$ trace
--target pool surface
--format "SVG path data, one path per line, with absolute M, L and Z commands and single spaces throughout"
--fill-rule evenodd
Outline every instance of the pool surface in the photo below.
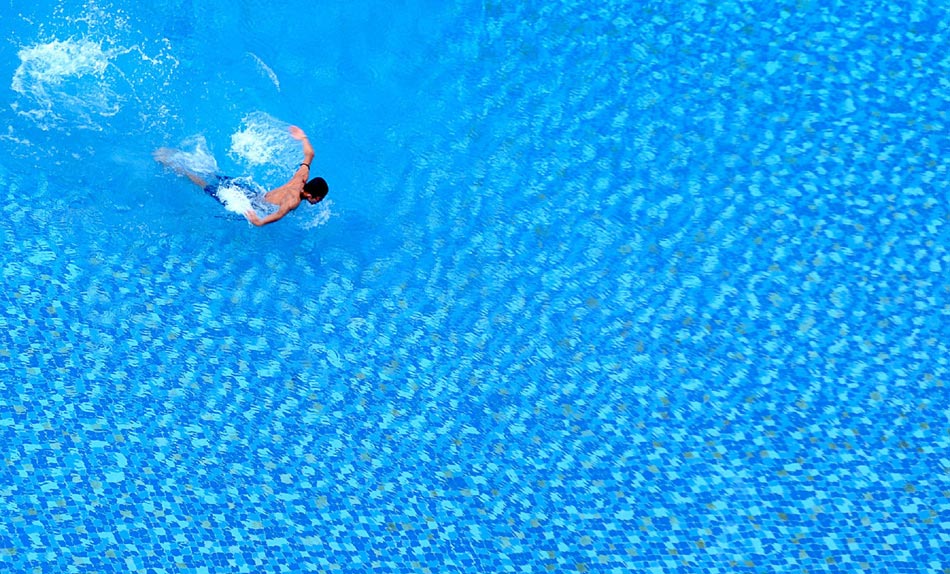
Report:
M 322 2 L 164 0 L 156 6 L 129 0 L 4 0 L 0 16 L 0 196 L 0 571 L 20 573 L 535 572 L 671 573 L 798 572 L 950 572 L 950 357 L 949 14 L 939 2 L 542 2 Z M 192 162 L 267 189 L 285 182 L 301 159 L 299 144 L 285 133 L 291 123 L 306 129 L 317 152 L 312 171 L 330 183 L 328 200 L 262 229 L 253 227 L 151 160 L 155 147 L 181 147 Z

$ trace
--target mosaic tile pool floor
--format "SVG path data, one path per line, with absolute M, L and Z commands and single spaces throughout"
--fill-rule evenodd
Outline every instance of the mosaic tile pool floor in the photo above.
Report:
M 479 26 L 462 17 L 446 23 L 445 52 L 417 88 L 427 99 L 433 129 L 391 129 L 385 145 L 408 158 L 404 170 L 368 163 L 378 196 L 362 212 L 339 190 L 337 217 L 314 231 L 288 225 L 265 232 L 209 215 L 215 206 L 194 194 L 189 214 L 171 221 L 147 210 L 116 211 L 107 197 L 58 193 L 64 174 L 32 172 L 8 159 L 0 167 L 0 441 L 0 570 L 7 572 L 257 573 L 262 572 L 706 572 L 950 572 L 950 395 L 948 384 L 950 281 L 947 108 L 950 99 L 947 10 L 929 3 L 694 3 L 484 3 Z M 169 189 L 180 182 L 155 170 L 153 186 Z

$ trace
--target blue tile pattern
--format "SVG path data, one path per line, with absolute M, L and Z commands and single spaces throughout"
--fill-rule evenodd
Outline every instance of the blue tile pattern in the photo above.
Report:
M 57 193 L 52 176 L 1 169 L 0 416 L 0 570 L 20 573 L 502 572 L 950 572 L 950 394 L 947 389 L 950 300 L 947 11 L 938 3 L 692 2 L 675 3 L 484 2 L 479 21 L 461 9 L 445 27 L 444 50 L 418 91 L 428 99 L 432 130 L 393 129 L 386 144 L 410 157 L 404 172 L 378 168 L 379 222 L 347 210 L 316 232 L 258 230 L 197 214 L 169 223 Z

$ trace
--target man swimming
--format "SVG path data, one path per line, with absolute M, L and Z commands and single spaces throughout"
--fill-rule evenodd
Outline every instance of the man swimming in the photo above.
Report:
M 262 226 L 279 220 L 298 207 L 304 199 L 313 204 L 321 202 L 328 193 L 328 184 L 321 176 L 307 180 L 314 155 L 314 151 L 304 131 L 296 126 L 290 126 L 289 131 L 291 136 L 302 143 L 304 159 L 290 180 L 281 186 L 269 191 L 263 196 L 264 202 L 277 208 L 271 213 L 261 218 L 253 208 L 244 213 L 248 221 L 257 226 Z M 175 150 L 168 148 L 159 148 L 153 154 L 154 158 L 168 168 L 185 177 L 216 199 L 224 203 L 225 199 L 219 196 L 219 192 L 222 188 L 236 186 L 249 191 L 254 191 L 239 184 L 234 184 L 232 178 L 225 176 L 215 176 L 215 181 L 209 183 L 196 174 L 183 168 L 172 160 Z

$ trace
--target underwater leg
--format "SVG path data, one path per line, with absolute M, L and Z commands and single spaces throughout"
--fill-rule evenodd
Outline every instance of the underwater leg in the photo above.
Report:
M 178 152 L 171 148 L 162 147 L 157 149 L 153 153 L 153 158 L 167 168 L 171 170 L 180 176 L 186 177 L 194 184 L 203 189 L 209 184 L 196 174 L 186 169 L 173 159 Z

